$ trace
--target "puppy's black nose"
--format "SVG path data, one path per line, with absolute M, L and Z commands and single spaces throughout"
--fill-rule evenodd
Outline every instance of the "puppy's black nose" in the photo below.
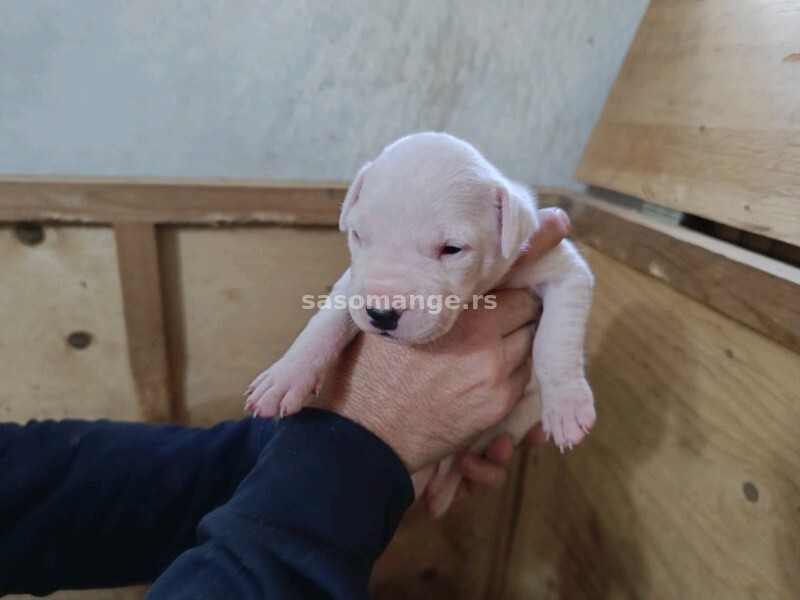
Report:
M 391 309 L 385 309 L 367 308 L 366 311 L 371 320 L 371 324 L 377 328 L 387 331 L 395 330 L 397 327 L 400 314 L 397 310 Z

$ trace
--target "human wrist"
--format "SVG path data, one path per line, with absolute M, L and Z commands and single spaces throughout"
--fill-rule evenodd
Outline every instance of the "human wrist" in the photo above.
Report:
M 419 444 L 411 438 L 408 424 L 402 419 L 398 419 L 393 407 L 391 399 L 385 399 L 370 392 L 351 392 L 346 398 L 333 396 L 328 396 L 323 403 L 330 410 L 366 429 L 385 443 L 397 456 L 409 472 L 413 473 L 421 467 L 420 460 L 421 454 Z M 369 398 L 365 397 L 369 393 Z

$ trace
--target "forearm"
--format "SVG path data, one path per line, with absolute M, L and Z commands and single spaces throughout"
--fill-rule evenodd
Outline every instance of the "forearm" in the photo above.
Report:
M 320 409 L 307 409 L 281 422 L 274 437 L 230 502 L 209 514 L 199 525 L 199 544 L 178 558 L 152 588 L 149 598 L 293 598 L 324 597 L 353 599 L 366 597 L 368 581 L 372 566 L 391 538 L 401 518 L 414 499 L 409 474 L 392 450 L 369 431 L 338 415 Z
M 0 425 L 0 594 L 15 592 L 44 594 L 57 589 L 118 586 L 153 581 L 179 554 L 195 543 L 195 530 L 202 516 L 227 501 L 255 463 L 259 453 L 273 433 L 273 422 L 245 418 L 205 429 L 100 421 L 50 421 Z

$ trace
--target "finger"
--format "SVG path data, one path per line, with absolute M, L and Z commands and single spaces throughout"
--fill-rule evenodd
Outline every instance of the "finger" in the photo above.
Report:
M 536 258 L 540 257 L 554 248 L 566 237 L 569 232 L 571 224 L 569 217 L 565 211 L 557 207 L 542 209 L 536 212 L 539 220 L 539 227 L 531 237 L 529 241 L 528 254 Z
M 494 438 L 489 444 L 484 452 L 486 459 L 502 466 L 506 465 L 511 459 L 513 455 L 513 443 L 511 437 L 507 434 L 503 434 Z
M 466 455 L 461 462 L 461 470 L 465 477 L 473 484 L 477 486 L 496 488 L 502 487 L 507 478 L 507 473 L 505 468 L 489 460 L 480 457 L 476 455 Z
M 506 374 L 509 374 L 517 368 L 531 356 L 533 344 L 533 326 L 525 326 L 511 333 L 503 338 L 501 344 L 503 355 L 503 362 L 506 367 Z
M 501 290 L 495 293 L 496 306 L 493 311 L 498 324 L 501 336 L 505 336 L 531 322 L 537 317 L 540 306 L 540 301 L 529 293 L 521 290 Z
M 529 239 L 528 247 L 525 253 L 517 261 L 514 265 L 523 268 L 536 261 L 558 245 L 566 236 L 570 227 L 570 221 L 568 215 L 559 208 L 549 208 L 536 211 L 540 226 Z

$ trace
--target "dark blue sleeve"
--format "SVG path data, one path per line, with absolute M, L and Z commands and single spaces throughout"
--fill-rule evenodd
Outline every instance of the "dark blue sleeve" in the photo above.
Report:
M 257 462 L 229 502 L 207 515 L 200 523 L 198 545 L 182 554 L 155 583 L 148 597 L 152 600 L 259 598 L 338 598 L 350 600 L 368 597 L 367 585 L 372 566 L 391 538 L 399 522 L 413 500 L 413 490 L 407 470 L 390 448 L 367 430 L 335 414 L 316 409 L 306 409 L 280 423 L 272 440 L 263 450 Z
M 57 589 L 109 587 L 153 581 L 179 554 L 196 543 L 196 526 L 206 514 L 228 501 L 251 468 L 274 431 L 274 422 L 258 419 L 242 419 L 206 429 L 101 421 L 50 421 L 0 425 L 0 595 L 15 592 L 43 595 Z

